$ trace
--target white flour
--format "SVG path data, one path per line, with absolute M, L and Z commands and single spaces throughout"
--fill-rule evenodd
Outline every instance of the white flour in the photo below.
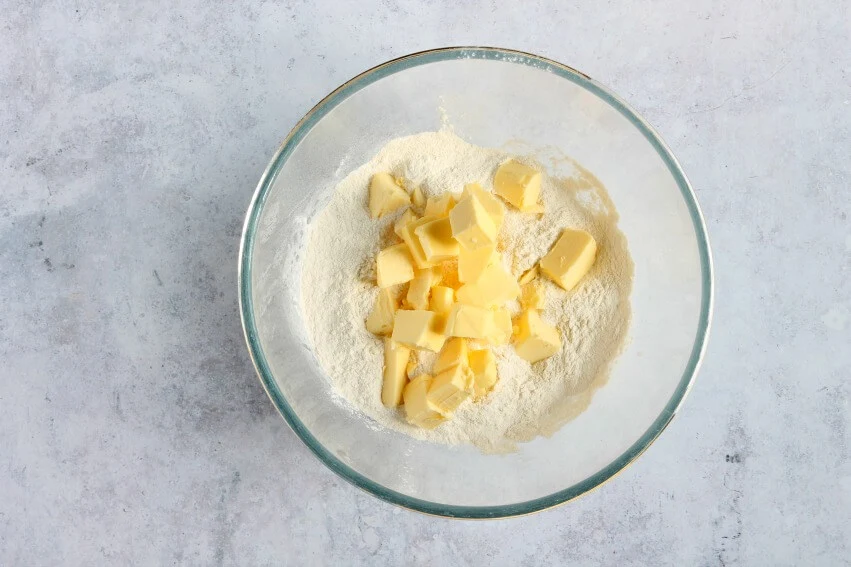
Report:
M 603 186 L 591 174 L 574 163 L 572 176 L 556 179 L 544 175 L 541 199 L 547 212 L 540 218 L 508 208 L 500 238 L 504 261 L 516 276 L 532 266 L 551 246 L 564 227 L 581 228 L 592 234 L 599 245 L 596 263 L 577 288 L 568 293 L 545 279 L 546 302 L 542 318 L 559 327 L 564 347 L 558 354 L 533 366 L 518 357 L 510 345 L 493 349 L 497 358 L 499 383 L 484 401 L 462 405 L 451 420 L 430 431 L 406 424 L 403 409 L 387 409 L 380 402 L 383 361 L 383 341 L 367 332 L 363 325 L 377 293 L 374 280 L 374 258 L 381 248 L 393 242 L 392 225 L 398 214 L 377 221 L 369 218 L 366 207 L 368 182 L 375 172 L 388 171 L 421 186 L 426 196 L 461 190 L 466 183 L 477 182 L 490 191 L 495 168 L 510 155 L 505 152 L 470 145 L 447 130 L 392 140 L 368 163 L 355 170 L 338 185 L 330 203 L 311 222 L 302 278 L 303 309 L 316 356 L 344 404 L 350 404 L 380 425 L 423 439 L 444 444 L 471 443 L 488 452 L 512 451 L 516 443 L 552 433 L 587 407 L 595 390 L 606 382 L 610 364 L 623 347 L 629 324 L 633 266 L 624 236 L 617 227 L 617 214 Z M 419 363 L 427 371 L 435 355 L 420 354 Z

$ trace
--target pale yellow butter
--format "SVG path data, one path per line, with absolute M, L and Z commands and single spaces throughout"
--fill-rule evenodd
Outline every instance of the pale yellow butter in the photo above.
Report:
M 414 261 L 406 244 L 399 244 L 386 248 L 378 253 L 377 260 L 377 282 L 379 287 L 384 288 L 407 282 L 413 279 L 414 275 Z
M 487 266 L 477 280 L 473 283 L 467 283 L 457 290 L 456 296 L 458 302 L 483 307 L 501 306 L 507 301 L 515 300 L 520 294 L 520 288 L 513 276 L 504 268 L 500 262 L 496 262 Z
M 451 287 L 443 286 L 436 286 L 431 289 L 430 310 L 443 315 L 448 315 L 454 302 L 454 291 Z
M 474 377 L 474 394 L 477 399 L 487 394 L 493 387 L 498 379 L 495 356 L 489 349 L 478 350 L 470 351 L 468 357 L 469 365 Z
M 427 269 L 430 274 L 432 287 L 439 285 L 442 281 L 444 277 L 444 271 L 442 265 L 436 265 Z
M 368 205 L 371 218 L 378 218 L 410 203 L 410 198 L 408 194 L 396 181 L 393 176 L 388 173 L 380 173 L 373 175 L 369 188 L 369 201 Z
M 430 401 L 427 396 L 429 388 L 432 382 L 432 377 L 426 374 L 422 374 L 411 380 L 404 389 L 403 393 L 403 397 L 407 419 L 411 424 L 428 429 L 432 429 L 438 426 L 446 419 L 437 405 Z
M 459 253 L 459 245 L 457 240 L 453 236 L 452 230 L 449 218 L 444 217 L 416 226 L 414 233 L 423 251 L 424 256 L 427 261 L 431 263 L 437 263 L 457 257 Z
M 496 243 L 497 230 L 493 221 L 477 197 L 469 193 L 468 196 L 461 200 L 451 211 L 449 216 L 454 237 L 463 246 L 471 250 Z
M 390 339 L 385 339 L 384 362 L 384 374 L 381 398 L 383 404 L 387 407 L 395 407 L 400 404 L 402 397 L 403 389 L 407 381 L 407 367 L 411 351 L 408 347 L 397 343 Z
M 532 363 L 537 362 L 553 355 L 561 349 L 561 340 L 557 329 L 541 320 L 538 310 L 530 309 L 523 312 L 519 318 L 517 334 L 515 338 L 515 350 L 520 357 Z
M 446 334 L 450 336 L 487 340 L 489 333 L 492 332 L 493 322 L 493 316 L 491 310 L 471 305 L 456 303 L 453 307 L 448 318 L 446 329 Z
M 495 245 L 486 245 L 474 250 L 470 250 L 463 246 L 459 247 L 458 262 L 458 280 L 465 283 L 474 283 L 479 279 L 487 266 L 499 259 L 499 255 L 495 250 Z
M 401 240 L 402 236 L 402 230 L 409 224 L 414 221 L 418 219 L 417 215 L 409 208 L 399 217 L 394 224 L 394 232 Z
M 537 264 L 531 268 L 525 271 L 520 277 L 518 281 L 520 285 L 526 284 L 530 282 L 535 279 L 538 275 L 538 268 Z
M 541 174 L 534 169 L 518 162 L 512 160 L 500 165 L 494 177 L 494 186 L 495 192 L 507 201 L 522 211 L 538 212 L 537 201 L 541 187 Z
M 415 271 L 415 276 L 411 281 L 406 296 L 407 304 L 414 309 L 421 310 L 427 310 L 429 307 L 429 295 L 432 284 L 434 278 L 434 274 L 430 268 Z
M 513 330 L 511 318 L 509 311 L 503 308 L 499 308 L 491 311 L 492 321 L 491 328 L 488 332 L 487 339 L 491 344 L 498 345 L 507 344 L 511 337 Z
M 444 346 L 434 364 L 432 370 L 435 375 L 440 373 L 456 365 L 467 363 L 467 341 L 463 338 L 456 337 L 447 340 Z
M 427 393 L 428 400 L 436 405 L 443 414 L 450 414 L 455 411 L 462 402 L 469 398 L 473 387 L 474 377 L 472 372 L 467 364 L 457 364 L 434 376 Z
M 477 183 L 466 184 L 462 195 L 465 197 L 469 195 L 474 195 L 479 201 L 492 220 L 498 232 L 503 223 L 505 214 L 505 206 L 493 194 L 485 190 Z
M 413 206 L 417 209 L 418 212 L 422 212 L 422 210 L 426 203 L 426 200 L 421 188 L 418 186 L 413 189 L 411 196 Z
M 431 311 L 423 310 L 398 310 L 396 314 L 392 336 L 393 340 L 410 347 L 438 352 L 442 347 L 446 338 L 443 334 L 444 328 L 443 317 Z
M 420 269 L 434 266 L 436 264 L 428 260 L 419 239 L 416 234 L 416 229 L 436 219 L 433 217 L 425 217 L 412 221 L 400 230 L 400 237 L 408 247 L 415 264 Z
M 541 215 L 545 213 L 545 209 L 543 205 L 539 203 L 537 203 L 522 209 L 522 212 L 533 214 Z
M 450 193 L 445 193 L 438 197 L 431 197 L 427 200 L 424 212 L 424 216 L 444 217 L 448 215 L 456 203 L 454 196 Z
M 570 291 L 589 270 L 595 261 L 597 246 L 596 242 L 590 234 L 582 230 L 565 229 L 551 250 L 539 262 L 541 271 L 566 290 Z
M 392 332 L 395 313 L 397 305 L 394 297 L 388 288 L 380 288 L 372 309 L 365 322 L 366 327 L 369 332 L 378 335 L 387 335 Z

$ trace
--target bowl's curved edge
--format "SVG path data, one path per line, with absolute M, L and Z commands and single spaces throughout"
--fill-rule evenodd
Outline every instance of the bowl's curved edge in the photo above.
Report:
M 568 66 L 537 55 L 509 49 L 485 47 L 448 47 L 410 54 L 384 63 L 359 74 L 333 91 L 313 107 L 293 128 L 281 144 L 261 177 L 248 208 L 240 241 L 238 265 L 238 289 L 242 328 L 251 359 L 263 387 L 275 407 L 294 432 L 323 463 L 345 480 L 387 502 L 430 515 L 471 519 L 486 519 L 526 515 L 566 503 L 600 486 L 618 474 L 642 454 L 666 428 L 678 411 L 691 388 L 706 351 L 714 302 L 714 268 L 705 221 L 692 188 L 681 166 L 654 128 L 618 96 L 586 75 Z M 689 210 L 698 244 L 702 278 L 701 311 L 694 345 L 680 382 L 662 412 L 643 435 L 617 459 L 587 479 L 563 490 L 534 500 L 498 506 L 457 506 L 424 501 L 383 487 L 352 469 L 324 448 L 308 430 L 292 410 L 275 383 L 256 334 L 251 293 L 251 257 L 253 250 L 255 228 L 270 188 L 282 164 L 310 129 L 329 111 L 355 91 L 399 70 L 434 62 L 461 58 L 481 58 L 531 66 L 555 73 L 597 95 L 629 120 L 655 149 L 676 181 Z

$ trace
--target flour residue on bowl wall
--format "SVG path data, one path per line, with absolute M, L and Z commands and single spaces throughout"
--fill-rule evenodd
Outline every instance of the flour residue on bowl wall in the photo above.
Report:
M 559 178 L 546 175 L 547 168 L 525 157 L 469 144 L 447 129 L 392 140 L 368 163 L 356 169 L 338 184 L 328 205 L 310 221 L 302 275 L 302 309 L 315 355 L 344 407 L 356 409 L 375 424 L 443 445 L 472 444 L 488 452 L 510 451 L 520 442 L 551 434 L 587 408 L 595 391 L 607 381 L 611 364 L 623 348 L 631 318 L 630 297 L 634 268 L 623 233 L 617 228 L 618 215 L 603 185 L 589 172 L 567 159 L 559 163 Z M 451 419 L 432 431 L 408 425 L 401 410 L 384 408 L 380 399 L 383 363 L 383 342 L 363 327 L 375 298 L 374 259 L 400 212 L 375 221 L 366 210 L 367 188 L 372 174 L 388 171 L 421 187 L 426 196 L 459 191 L 465 184 L 475 182 L 490 190 L 496 167 L 510 156 L 533 165 L 545 171 L 541 196 L 546 212 L 539 218 L 508 208 L 500 246 L 505 261 L 515 275 L 526 271 L 545 254 L 564 228 L 578 228 L 591 232 L 598 244 L 598 257 L 590 272 L 573 292 L 565 292 L 547 280 L 544 318 L 559 328 L 564 346 L 558 354 L 532 366 L 517 356 L 511 345 L 495 348 L 499 379 L 494 391 L 481 402 L 463 404 Z M 435 355 L 421 354 L 417 360 L 424 371 L 429 369 Z

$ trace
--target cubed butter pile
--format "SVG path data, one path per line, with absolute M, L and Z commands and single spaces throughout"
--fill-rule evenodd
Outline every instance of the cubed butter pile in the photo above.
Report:
M 393 225 L 393 232 L 402 241 L 380 251 L 376 259 L 378 295 L 365 324 L 369 332 L 385 337 L 384 373 L 381 400 L 387 408 L 404 404 L 408 422 L 430 430 L 450 418 L 463 402 L 484 398 L 498 382 L 496 358 L 490 347 L 512 343 L 517 354 L 532 364 L 558 353 L 562 341 L 557 328 L 546 323 L 539 314 L 544 304 L 544 288 L 537 278 L 541 272 L 567 291 L 573 288 L 592 266 L 596 253 L 596 242 L 586 231 L 565 229 L 549 253 L 518 279 L 505 268 L 497 245 L 506 210 L 498 196 L 521 211 L 538 214 L 545 210 L 538 201 L 541 189 L 541 172 L 513 160 L 500 165 L 495 175 L 493 193 L 476 184 L 468 184 L 460 194 L 446 193 L 426 199 L 418 186 L 409 193 L 402 180 L 387 173 L 374 174 L 369 187 L 369 213 L 375 219 L 406 208 Z M 411 375 L 414 349 L 439 353 L 430 374 Z M 506 305 L 518 299 L 523 309 L 513 322 Z

